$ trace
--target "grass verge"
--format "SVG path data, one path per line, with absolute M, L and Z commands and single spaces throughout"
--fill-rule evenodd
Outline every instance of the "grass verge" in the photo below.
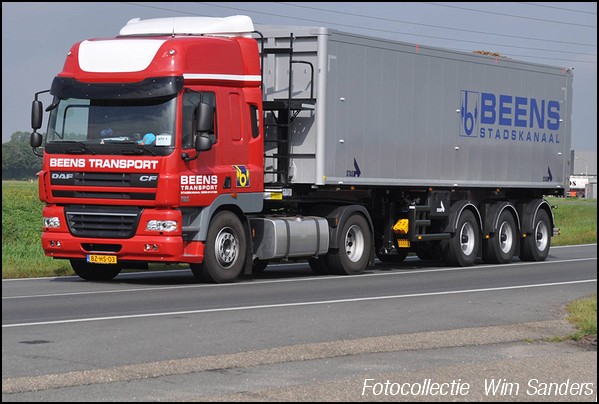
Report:
M 576 326 L 579 331 L 572 335 L 570 339 L 579 340 L 586 336 L 592 335 L 597 336 L 597 296 L 596 294 L 590 297 L 578 300 L 572 302 L 566 306 L 566 309 L 569 314 L 568 320 Z

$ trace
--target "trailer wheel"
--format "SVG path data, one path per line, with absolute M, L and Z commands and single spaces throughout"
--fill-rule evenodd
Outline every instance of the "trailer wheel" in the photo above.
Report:
M 77 275 L 83 279 L 90 281 L 107 281 L 111 280 L 121 272 L 122 268 L 117 264 L 91 264 L 83 260 L 71 259 L 70 262 L 72 268 Z
M 444 260 L 447 265 L 464 267 L 474 265 L 478 251 L 480 240 L 480 233 L 479 226 L 474 214 L 468 210 L 464 210 L 459 219 L 457 229 L 451 238 L 442 242 L 443 256 Z
M 515 221 L 513 216 L 509 211 L 504 210 L 499 217 L 498 226 L 493 237 L 487 240 L 483 244 L 483 261 L 487 263 L 496 264 L 504 264 L 512 261 L 516 249 L 517 241 L 517 230 Z
M 355 213 L 346 220 L 337 235 L 340 248 L 336 251 L 332 252 L 327 255 L 328 266 L 331 273 L 345 275 L 352 275 L 362 273 L 367 266 L 372 242 L 372 236 L 368 222 L 361 214 Z
M 239 218 L 233 212 L 227 211 L 221 211 L 212 218 L 207 235 L 204 257 L 204 262 L 201 264 L 191 264 L 190 266 L 194 275 L 200 280 L 215 283 L 224 283 L 234 281 L 241 273 L 244 267 L 246 252 L 246 235 L 242 224 Z
M 549 252 L 551 241 L 551 224 L 546 210 L 540 209 L 535 218 L 532 236 L 523 238 L 521 242 L 521 246 L 520 259 L 523 261 L 544 261 L 547 257 Z

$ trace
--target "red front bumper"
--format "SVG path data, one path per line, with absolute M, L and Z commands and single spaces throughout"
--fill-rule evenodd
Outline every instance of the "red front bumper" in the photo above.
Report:
M 176 263 L 202 263 L 204 256 L 204 242 L 184 242 L 181 236 L 158 235 L 154 236 L 137 236 L 127 239 L 102 239 L 73 237 L 70 233 L 54 232 L 43 232 L 42 237 L 43 249 L 46 255 L 55 258 L 74 259 L 86 259 L 87 254 L 110 255 L 116 255 L 118 261 L 161 262 Z

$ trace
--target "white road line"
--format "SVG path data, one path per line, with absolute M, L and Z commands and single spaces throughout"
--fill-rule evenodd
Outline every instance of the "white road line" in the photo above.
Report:
M 447 295 L 507 290 L 568 285 L 576 284 L 597 282 L 597 279 L 550 283 L 501 287 L 438 292 L 385 296 L 377 296 L 360 298 L 340 299 L 320 301 L 289 303 L 221 308 L 159 313 L 152 313 L 132 315 L 99 317 L 39 322 L 23 323 L 2 325 L 2 328 L 10 328 L 40 325 L 67 324 L 74 323 L 142 318 L 194 314 L 264 309 L 290 307 L 319 305 L 326 304 L 346 303 L 368 301 L 384 300 L 404 298 Z
M 314 276 L 289 279 L 263 280 L 255 280 L 248 282 L 244 282 L 220 284 L 199 284 L 176 286 L 155 287 L 89 291 L 30 295 L 10 296 L 2 297 L 2 300 L 71 296 L 78 295 L 91 295 L 98 294 L 139 292 L 163 290 L 214 287 L 252 286 L 259 285 L 276 283 L 299 282 L 305 281 L 346 280 L 356 280 L 362 277 L 388 276 L 411 275 L 436 272 L 474 270 L 493 268 L 497 270 L 508 267 L 547 264 L 569 263 L 583 261 L 598 260 L 594 257 L 592 258 L 585 258 L 554 261 L 530 262 L 516 262 L 508 264 L 498 265 L 478 265 L 467 267 L 458 267 L 440 268 L 424 270 L 412 269 L 408 270 L 401 268 L 393 268 L 402 272 L 369 273 L 365 274 L 350 276 L 345 275 L 331 276 Z

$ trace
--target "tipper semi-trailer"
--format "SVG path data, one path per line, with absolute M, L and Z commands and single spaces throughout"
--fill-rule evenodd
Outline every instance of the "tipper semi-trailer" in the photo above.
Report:
M 125 268 L 147 268 L 148 263 L 187 263 L 196 277 L 213 282 L 228 282 L 263 270 L 269 262 L 306 259 L 315 273 L 360 274 L 377 259 L 386 262 L 402 262 L 410 251 L 425 260 L 442 260 L 450 266 L 469 266 L 481 261 L 500 264 L 514 260 L 545 261 L 557 229 L 547 195 L 563 196 L 568 181 L 573 70 L 517 61 L 497 55 L 460 52 L 347 33 L 321 27 L 255 25 L 247 15 L 222 18 L 186 17 L 130 20 L 115 38 L 85 40 L 74 45 L 67 54 L 63 70 L 54 79 L 50 90 L 49 121 L 45 135 L 39 134 L 44 109 L 37 93 L 33 102 L 31 147 L 44 161 L 39 176 L 39 195 L 44 204 L 42 242 L 46 256 L 69 260 L 76 274 L 87 280 L 110 280 Z

